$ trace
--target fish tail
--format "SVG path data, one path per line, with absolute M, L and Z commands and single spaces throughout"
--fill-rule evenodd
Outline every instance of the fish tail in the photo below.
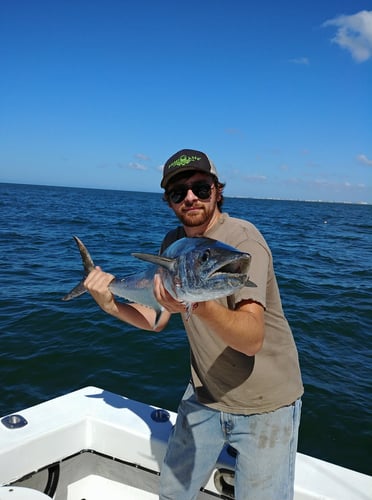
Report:
M 87 291 L 84 285 L 85 278 L 95 266 L 93 261 L 87 249 L 81 240 L 77 236 L 73 236 L 74 239 L 79 249 L 84 268 L 84 279 L 68 293 L 61 299 L 64 301 L 68 301 L 79 296 L 83 294 Z
M 86 280 L 83 280 L 61 299 L 63 301 L 68 301 L 80 296 L 81 295 L 85 293 L 87 291 L 85 287 L 84 286 L 84 281 Z

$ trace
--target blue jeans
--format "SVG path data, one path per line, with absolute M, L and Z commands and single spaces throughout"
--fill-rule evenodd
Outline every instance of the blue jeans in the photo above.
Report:
M 232 414 L 213 410 L 199 403 L 190 384 L 185 393 L 179 407 L 177 420 L 170 438 L 160 477 L 160 500 L 193 500 L 197 498 L 199 490 L 206 483 L 214 468 L 223 447 L 228 443 L 237 451 L 235 470 L 235 499 L 240 500 L 293 500 L 293 494 L 295 459 L 297 448 L 297 440 L 301 409 L 301 399 L 293 404 L 268 413 L 249 415 Z

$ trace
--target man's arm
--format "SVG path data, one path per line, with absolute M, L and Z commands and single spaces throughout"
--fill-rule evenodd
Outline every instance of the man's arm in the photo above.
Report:
M 201 319 L 204 323 L 230 347 L 249 356 L 253 356 L 261 349 L 264 338 L 264 309 L 262 305 L 253 301 L 246 300 L 241 302 L 237 305 L 235 310 L 231 310 L 225 307 L 216 301 L 199 302 L 193 313 Z
M 215 301 L 199 302 L 194 309 L 192 314 L 196 315 L 218 335 L 228 346 L 249 356 L 255 355 L 261 348 L 263 343 L 265 327 L 264 322 L 264 309 L 262 305 L 256 302 L 248 300 L 242 300 L 233 311 L 227 308 Z M 157 301 L 170 313 L 185 312 L 185 305 L 175 300 L 165 289 L 161 281 L 160 276 L 155 276 L 154 283 L 154 293 Z
M 166 311 L 162 313 L 160 319 L 155 327 L 156 315 L 155 311 L 151 308 L 143 305 L 132 303 L 129 304 L 116 301 L 114 296 L 108 288 L 110 283 L 115 277 L 111 274 L 102 271 L 100 267 L 97 267 L 91 271 L 84 282 L 84 286 L 90 293 L 102 310 L 115 317 L 140 329 L 155 331 L 160 331 L 165 327 L 168 322 L 170 317 L 170 313 Z

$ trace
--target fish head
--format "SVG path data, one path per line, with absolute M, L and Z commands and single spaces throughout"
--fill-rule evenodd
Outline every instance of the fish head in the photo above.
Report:
M 210 300 L 230 295 L 244 286 L 254 286 L 249 280 L 248 273 L 251 260 L 251 255 L 219 241 L 204 237 L 184 238 L 175 242 L 165 251 L 163 255 L 173 260 L 173 268 L 163 272 L 163 280 L 167 289 L 180 300 L 188 302 Z

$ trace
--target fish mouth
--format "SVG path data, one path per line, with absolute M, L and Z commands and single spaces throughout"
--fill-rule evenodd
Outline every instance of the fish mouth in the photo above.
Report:
M 216 268 L 210 273 L 208 277 L 220 277 L 224 275 L 228 275 L 230 277 L 241 277 L 245 276 L 248 280 L 248 272 L 251 260 L 251 256 L 248 254 L 244 255 L 240 255 L 236 257 L 232 257 L 224 261 L 220 266 Z

